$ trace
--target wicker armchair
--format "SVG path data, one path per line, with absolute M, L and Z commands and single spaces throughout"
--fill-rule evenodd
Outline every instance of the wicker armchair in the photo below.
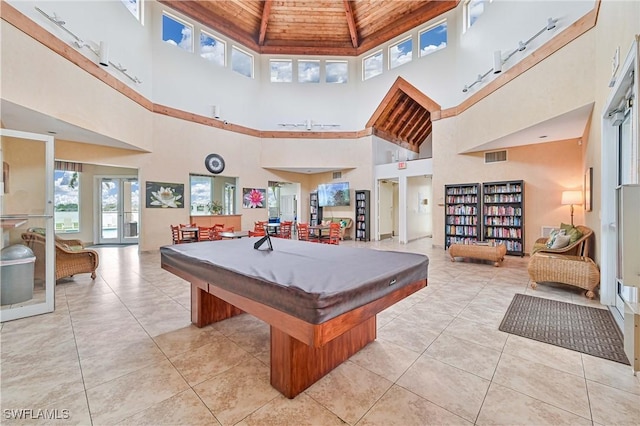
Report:
M 96 251 L 84 248 L 81 241 L 77 240 L 64 240 L 56 237 L 55 246 L 55 280 L 65 277 L 69 277 L 81 273 L 91 273 L 91 279 L 96 279 L 96 270 L 99 264 L 99 257 Z M 32 232 L 25 232 L 21 236 L 26 245 L 33 251 L 36 258 L 34 275 L 36 279 L 44 280 L 45 268 L 45 237 L 38 233 Z
M 544 237 L 537 239 L 532 250 L 531 254 L 540 253 L 552 253 L 575 256 L 582 256 L 589 257 L 591 240 L 593 232 L 590 228 L 580 225 L 575 226 L 582 234 L 581 238 L 566 247 L 558 249 L 551 249 L 546 247 L 546 243 L 549 238 Z
M 586 298 L 595 298 L 595 290 L 599 284 L 600 280 L 599 268 L 589 256 L 591 240 L 594 232 L 589 228 L 579 225 L 575 227 L 583 234 L 580 239 L 566 247 L 558 249 L 550 249 L 546 247 L 547 238 L 541 238 L 536 241 L 528 265 L 528 272 L 531 282 L 531 287 L 536 290 L 538 282 L 557 282 L 581 288 L 586 290 Z

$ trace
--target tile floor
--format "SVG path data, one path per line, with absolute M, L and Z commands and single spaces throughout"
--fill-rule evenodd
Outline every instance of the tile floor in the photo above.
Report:
M 640 379 L 631 374 L 630 367 L 497 331 L 514 293 L 525 293 L 571 302 L 601 306 L 588 300 L 576 288 L 540 286 L 534 291 L 527 287 L 526 258 L 508 257 L 500 268 L 482 262 L 451 262 L 444 250 L 432 247 L 430 238 L 402 245 L 390 240 L 368 243 L 344 242 L 348 245 L 426 253 L 430 258 L 429 286 L 378 315 L 378 339 L 291 401 L 285 398 L 269 385 L 269 326 L 246 314 L 200 329 L 190 325 L 188 283 L 159 268 L 159 253 L 137 253 L 137 246 L 99 248 L 101 259 L 98 277 L 93 283 L 87 274 L 57 284 L 55 313 L 6 323 L 1 327 L 1 403 L 3 424 L 11 424 L 11 410 L 18 409 L 55 410 L 61 418 L 67 412 L 70 418 L 57 423 L 89 425 L 137 424 L 308 425 L 551 424 L 640 424 Z

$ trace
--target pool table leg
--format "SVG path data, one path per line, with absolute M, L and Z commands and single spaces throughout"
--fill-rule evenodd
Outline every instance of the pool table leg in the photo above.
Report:
M 209 324 L 223 320 L 242 313 L 242 310 L 211 294 L 207 290 L 208 284 L 204 283 L 191 283 L 191 322 L 198 327 L 203 327 Z
M 271 325 L 271 385 L 288 398 L 293 398 L 332 370 L 376 338 L 376 319 L 375 315 L 320 347 L 312 347 L 292 337 L 275 327 Z

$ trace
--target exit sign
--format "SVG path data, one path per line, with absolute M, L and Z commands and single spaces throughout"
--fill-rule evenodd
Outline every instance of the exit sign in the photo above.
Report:
M 403 161 L 397 163 L 398 165 L 398 169 L 406 169 L 407 165 L 407 162 Z

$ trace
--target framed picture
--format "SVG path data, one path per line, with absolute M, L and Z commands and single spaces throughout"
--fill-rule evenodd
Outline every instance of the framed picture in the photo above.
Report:
M 146 181 L 146 208 L 184 208 L 184 184 L 169 183 L 165 183 Z
M 242 202 L 243 208 L 266 208 L 266 189 L 254 188 L 243 188 L 243 195 Z
M 592 211 L 593 187 L 592 188 L 593 180 L 593 168 L 589 167 L 585 173 L 584 188 L 584 207 L 585 211 Z

